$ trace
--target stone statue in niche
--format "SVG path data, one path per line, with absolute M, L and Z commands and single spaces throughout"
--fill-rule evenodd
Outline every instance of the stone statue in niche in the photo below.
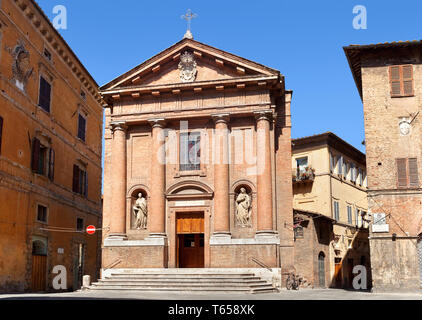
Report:
M 197 64 L 192 53 L 185 51 L 180 57 L 180 62 L 178 66 L 178 70 L 179 68 L 181 82 L 191 82 L 195 81 L 197 73 Z
M 33 71 L 33 68 L 30 67 L 30 53 L 26 50 L 24 45 L 22 41 L 19 41 L 15 48 L 12 50 L 11 54 L 13 58 L 13 63 L 12 68 L 13 78 L 17 87 L 23 91 L 25 90 L 27 82 Z
M 135 218 L 135 228 L 139 230 L 148 228 L 147 227 L 147 218 L 148 214 L 147 203 L 146 199 L 143 197 L 142 193 L 138 193 L 138 198 L 135 203 L 133 207 L 133 211 Z
M 243 227 L 250 227 L 251 225 L 251 212 L 252 208 L 251 203 L 251 196 L 247 194 L 247 193 L 245 188 L 241 188 L 239 193 L 236 198 L 236 220 L 238 224 L 239 225 Z

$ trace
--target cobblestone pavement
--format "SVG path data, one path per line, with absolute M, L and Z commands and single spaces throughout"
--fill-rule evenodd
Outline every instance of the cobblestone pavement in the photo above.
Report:
M 4 299 L 11 300 L 102 300 L 106 299 L 117 300 L 123 299 L 136 300 L 422 300 L 422 292 L 408 293 L 377 293 L 361 292 L 331 289 L 304 289 L 297 291 L 291 291 L 283 290 L 278 293 L 254 294 L 203 293 L 198 293 L 194 294 L 190 293 L 152 292 L 107 291 L 82 291 L 67 293 L 29 294 L 6 294 L 0 295 L 0 300 Z

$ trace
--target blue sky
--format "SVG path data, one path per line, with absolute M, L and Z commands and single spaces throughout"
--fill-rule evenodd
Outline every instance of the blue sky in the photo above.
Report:
M 382 0 L 355 1 L 343 0 L 303 1 L 292 0 L 228 1 L 151 1 L 129 0 L 111 1 L 37 0 L 49 18 L 54 19 L 53 8 L 56 4 L 67 7 L 68 29 L 59 31 L 98 83 L 102 85 L 180 40 L 186 30 L 186 22 L 180 18 L 188 8 L 199 15 L 192 23 L 192 31 L 196 40 L 277 69 L 285 75 L 287 88 L 294 91 L 292 104 L 293 138 L 331 131 L 363 151 L 364 129 L 362 104 L 342 48 L 346 45 L 376 43 L 390 41 L 421 39 L 422 20 L 420 16 L 422 9 L 422 2 L 414 0 Z M 367 9 L 367 30 L 357 30 L 353 29 L 353 8 L 357 5 L 364 5 Z

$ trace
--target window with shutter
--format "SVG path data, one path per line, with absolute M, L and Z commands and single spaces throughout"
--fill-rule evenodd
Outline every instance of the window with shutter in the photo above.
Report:
M 411 65 L 405 65 L 407 66 L 402 66 L 402 70 L 403 90 L 403 95 L 406 96 L 412 96 L 413 94 L 413 66 Z
M 44 110 L 47 112 L 50 112 L 51 89 L 51 86 L 41 75 L 40 79 L 39 96 L 39 106 Z
M 0 115 L 0 154 L 1 156 L 2 139 L 3 123 L 3 119 Z
M 86 135 L 86 119 L 80 114 L 79 113 L 78 122 L 78 138 L 79 138 L 83 141 L 85 141 Z
M 351 206 L 347 206 L 348 222 L 350 224 L 354 223 L 353 222 L 352 219 L 352 208 Z
M 39 140 L 37 138 L 33 138 L 32 148 L 31 167 L 33 172 L 38 172 L 39 165 L 40 159 L 40 149 L 41 145 Z
M 407 170 L 406 166 L 407 162 L 407 159 L 398 159 L 396 160 L 397 164 L 397 171 L 398 183 L 398 187 L 407 187 Z
M 337 221 L 341 220 L 340 219 L 339 207 L 339 203 L 338 201 L 334 201 L 334 219 Z
M 87 171 L 83 169 L 82 169 L 77 165 L 75 164 L 73 168 L 73 192 L 77 193 L 83 196 L 87 197 L 88 183 Z
M 78 193 L 79 191 L 79 167 L 76 165 L 74 165 L 73 168 L 73 186 L 72 188 L 73 192 Z
M 54 173 L 55 157 L 55 153 L 53 149 L 51 148 L 50 147 L 49 154 L 49 164 L 48 177 L 52 182 L 54 179 Z
M 340 176 L 342 173 L 343 162 L 343 158 L 342 156 L 338 156 L 338 163 L 337 172 Z
M 413 85 L 414 87 L 413 80 L 413 65 L 402 65 L 400 66 L 390 66 L 389 71 L 390 75 L 391 93 L 391 97 L 400 97 L 413 96 L 414 94 Z
M 351 180 L 353 183 L 356 182 L 356 168 L 354 164 L 351 164 Z
M 409 158 L 408 161 L 409 179 L 409 186 L 412 187 L 417 187 L 419 186 L 418 173 L 418 169 L 417 158 Z

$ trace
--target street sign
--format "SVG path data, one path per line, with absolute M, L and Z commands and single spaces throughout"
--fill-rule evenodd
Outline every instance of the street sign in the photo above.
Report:
M 86 228 L 86 232 L 90 235 L 94 234 L 96 231 L 96 227 L 92 225 L 91 225 Z

